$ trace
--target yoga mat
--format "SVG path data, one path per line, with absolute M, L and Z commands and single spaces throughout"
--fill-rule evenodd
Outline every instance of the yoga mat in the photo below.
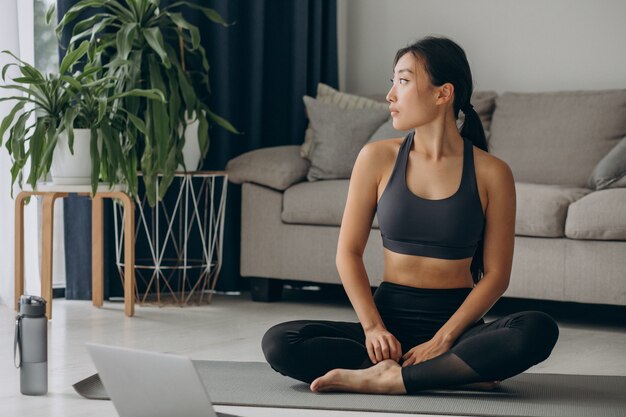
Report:
M 422 413 L 479 416 L 552 417 L 556 416 L 579 417 L 624 417 L 626 413 L 626 376 L 617 376 L 523 373 L 503 381 L 497 389 L 490 391 L 440 389 L 424 391 L 411 395 L 385 395 L 342 393 L 312 393 L 307 384 L 285 377 L 271 369 L 266 363 L 250 362 L 194 361 L 214 405 L 341 410 L 406 413 Z M 96 374 L 73 385 L 76 391 L 87 398 L 106 399 L 106 393 Z

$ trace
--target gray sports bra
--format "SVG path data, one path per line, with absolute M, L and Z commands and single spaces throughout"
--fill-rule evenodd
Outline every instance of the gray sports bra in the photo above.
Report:
M 403 141 L 388 183 L 377 205 L 377 216 L 384 247 L 398 253 L 448 259 L 461 259 L 473 256 L 478 244 L 482 238 L 485 221 L 475 176 L 473 152 L 473 144 L 463 137 L 464 151 L 461 183 L 456 193 L 447 198 L 435 200 L 421 198 L 410 191 L 406 183 L 406 170 L 409 153 L 412 147 L 414 131 L 411 131 Z

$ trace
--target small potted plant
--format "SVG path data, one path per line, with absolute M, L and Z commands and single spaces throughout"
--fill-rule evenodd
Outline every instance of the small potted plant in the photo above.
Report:
M 24 92 L 26 96 L 14 96 L 2 99 L 18 101 L 16 105 L 0 124 L 0 146 L 5 132 L 9 131 L 6 146 L 13 159 L 12 180 L 22 184 L 23 173 L 26 163 L 30 159 L 30 172 L 27 181 L 34 189 L 39 180 L 51 173 L 53 184 L 91 184 L 94 193 L 99 181 L 128 184 L 132 194 L 136 194 L 136 164 L 129 155 L 133 145 L 124 133 L 127 122 L 145 131 L 143 123 L 119 105 L 124 97 L 142 97 L 162 102 L 166 101 L 160 91 L 135 89 L 120 93 L 114 93 L 115 80 L 111 77 L 103 75 L 103 67 L 98 64 L 95 47 L 85 40 L 78 48 L 69 50 L 60 65 L 60 74 L 44 74 L 8 51 L 2 52 L 12 56 L 17 62 L 5 65 L 1 75 L 6 82 L 6 71 L 16 65 L 22 76 L 12 80 L 19 84 L 9 84 L 1 87 Z M 81 71 L 70 72 L 75 64 L 83 58 L 90 58 Z M 30 126 L 26 126 L 32 115 L 36 118 Z M 20 114 L 24 108 L 29 109 Z
M 11 168 L 12 184 L 17 180 L 21 188 L 25 167 L 30 160 L 30 172 L 26 182 L 35 188 L 39 179 L 46 178 L 51 166 L 53 153 L 60 135 L 65 128 L 64 115 L 71 106 L 72 94 L 65 76 L 49 74 L 45 75 L 29 64 L 21 60 L 9 51 L 2 51 L 2 53 L 11 55 L 17 62 L 6 64 L 2 70 L 2 78 L 5 83 L 7 72 L 11 66 L 16 66 L 22 76 L 12 79 L 16 84 L 5 84 L 0 87 L 21 92 L 25 94 L 1 98 L 2 101 L 10 100 L 18 102 L 0 124 L 0 146 L 7 131 L 8 135 L 5 145 L 12 158 L 13 164 Z M 87 52 L 88 46 L 86 42 L 75 50 L 69 50 L 60 65 L 61 74 L 68 72 Z M 73 146 L 73 136 L 68 144 Z
M 163 8 L 159 7 L 159 0 L 81 0 L 69 9 L 56 28 L 58 35 L 83 12 L 90 9 L 99 9 L 94 16 L 76 23 L 69 44 L 71 48 L 85 38 L 96 42 L 107 65 L 107 73 L 117 80 L 116 91 L 120 93 L 138 88 L 160 90 L 167 99 L 167 104 L 136 97 L 128 97 L 123 100 L 123 107 L 141 119 L 145 126 L 145 132 L 132 125 L 128 125 L 127 134 L 139 139 L 140 165 L 149 203 L 154 206 L 157 200 L 164 196 L 180 164 L 184 164 L 182 149 L 185 143 L 185 131 L 189 122 L 197 119 L 197 143 L 202 159 L 206 156 L 209 145 L 209 119 L 232 133 L 239 133 L 230 123 L 214 113 L 198 97 L 196 88 L 208 88 L 208 63 L 205 51 L 200 42 L 200 33 L 197 27 L 187 22 L 181 11 L 184 6 L 198 11 L 211 21 L 225 26 L 229 26 L 215 10 L 184 1 L 179 1 Z M 192 74 L 185 66 L 185 56 L 192 56 L 201 63 L 201 74 Z M 160 175 L 159 196 L 156 195 L 157 179 Z M 187 171 L 197 168 L 187 166 Z

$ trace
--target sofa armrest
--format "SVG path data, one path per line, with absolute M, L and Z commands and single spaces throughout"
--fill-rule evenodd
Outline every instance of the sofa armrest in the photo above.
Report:
M 250 182 L 266 186 L 281 191 L 286 189 L 292 185 L 305 179 L 310 165 L 310 162 L 300 156 L 300 145 L 288 145 L 258 149 L 245 153 L 234 158 L 227 163 L 226 170 L 229 176 L 229 180 L 234 183 Z

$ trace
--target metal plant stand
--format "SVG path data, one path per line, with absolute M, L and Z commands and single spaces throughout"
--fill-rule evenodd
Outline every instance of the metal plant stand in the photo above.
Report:
M 135 295 L 139 303 L 155 302 L 160 305 L 167 304 L 187 305 L 191 302 L 202 303 L 204 296 L 208 294 L 207 303 L 211 302 L 222 263 L 223 235 L 228 176 L 224 171 L 195 171 L 197 172 L 177 173 L 164 199 L 153 208 L 149 206 L 145 195 L 141 200 L 137 199 L 135 242 L 136 255 L 135 268 L 136 280 Z M 122 258 L 123 237 L 120 227 L 123 223 L 123 213 L 120 206 L 114 210 L 116 261 L 119 274 L 123 273 L 124 264 Z M 142 294 L 140 287 L 145 287 Z M 157 183 L 157 196 L 159 191 Z

